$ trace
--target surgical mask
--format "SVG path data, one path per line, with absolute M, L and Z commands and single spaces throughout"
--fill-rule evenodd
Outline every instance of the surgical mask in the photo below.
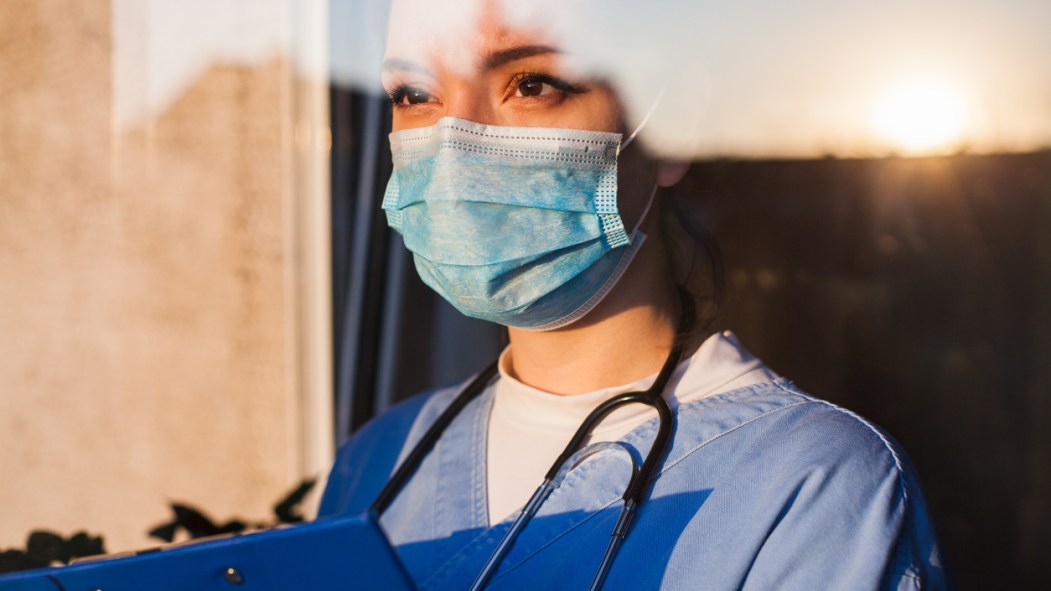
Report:
M 429 127 L 401 131 L 390 134 L 394 168 L 383 202 L 389 225 L 402 235 L 422 280 L 465 315 L 523 329 L 548 330 L 568 325 L 591 311 L 620 279 L 646 237 L 635 228 L 628 234 L 617 209 L 617 159 L 621 146 L 621 134 L 583 130 L 499 127 L 448 117 Z

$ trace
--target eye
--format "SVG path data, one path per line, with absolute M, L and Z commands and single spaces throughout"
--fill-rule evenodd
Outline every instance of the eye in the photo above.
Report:
M 422 88 L 406 85 L 400 85 L 388 91 L 388 97 L 392 105 L 397 106 L 405 106 L 422 104 L 437 101 L 432 94 Z
M 515 96 L 532 97 L 548 94 L 556 89 L 551 85 L 546 83 L 536 78 L 527 78 L 519 83 Z
M 509 86 L 510 96 L 525 98 L 537 98 L 552 94 L 581 93 L 587 92 L 588 88 L 577 86 L 550 75 L 537 73 L 519 73 L 514 76 Z

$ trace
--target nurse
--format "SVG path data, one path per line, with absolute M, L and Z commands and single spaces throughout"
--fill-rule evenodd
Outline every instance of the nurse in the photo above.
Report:
M 403 0 L 393 5 L 382 78 L 391 102 L 394 170 L 383 203 L 390 225 L 402 235 L 423 280 L 465 314 L 506 325 L 510 341 L 492 375 L 475 380 L 479 394 L 467 402 L 384 507 L 380 522 L 419 589 L 468 589 L 580 424 L 595 407 L 621 393 L 650 389 L 663 366 L 671 370 L 660 393 L 672 411 L 675 426 L 644 491 L 645 500 L 608 568 L 604 589 L 939 589 L 946 585 L 918 481 L 902 451 L 878 428 L 854 414 L 809 396 L 748 353 L 731 333 L 710 334 L 703 331 L 713 289 L 704 256 L 659 193 L 683 179 L 687 164 L 651 157 L 633 135 L 646 118 L 630 116 L 612 85 L 575 62 L 546 28 L 510 22 L 498 1 L 474 2 L 475 9 L 448 21 L 421 17 L 427 4 Z M 555 489 L 523 528 L 487 581 L 490 589 L 581 589 L 590 586 L 620 514 L 623 489 L 649 452 L 660 423 L 652 407 L 633 405 L 616 410 L 597 425 Z M 322 501 L 320 516 L 358 512 L 370 507 L 394 471 L 466 385 L 422 393 L 372 421 L 341 447 Z

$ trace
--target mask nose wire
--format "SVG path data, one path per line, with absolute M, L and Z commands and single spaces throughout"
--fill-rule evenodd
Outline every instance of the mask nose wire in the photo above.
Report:
M 648 122 L 660 104 L 667 89 L 667 82 L 661 88 L 657 96 L 636 128 L 621 142 L 620 149 L 622 150 L 632 143 Z

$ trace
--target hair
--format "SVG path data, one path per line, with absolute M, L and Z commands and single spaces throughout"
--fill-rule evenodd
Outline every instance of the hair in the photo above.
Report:
M 725 297 L 725 272 L 722 258 L 716 238 L 710 231 L 690 215 L 672 198 L 662 199 L 661 220 L 669 268 L 676 283 L 687 291 L 694 300 L 696 317 L 691 332 L 679 336 L 683 343 L 695 344 L 707 334 L 716 317 Z

